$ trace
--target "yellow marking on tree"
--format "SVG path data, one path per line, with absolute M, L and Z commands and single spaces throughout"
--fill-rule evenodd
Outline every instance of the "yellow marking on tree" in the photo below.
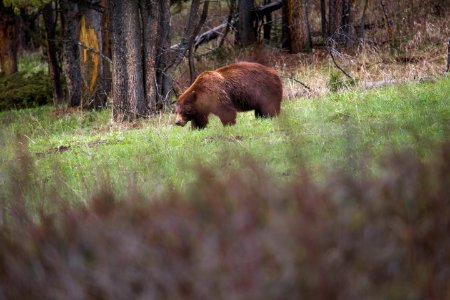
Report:
M 89 92 L 92 93 L 95 85 L 98 74 L 98 68 L 100 60 L 99 54 L 84 48 L 82 56 L 83 56 L 83 61 L 86 67 L 86 77 L 90 77 L 89 84 Z M 99 50 L 98 36 L 95 30 L 86 24 L 85 16 L 82 16 L 80 23 L 80 40 L 85 46 L 98 52 Z

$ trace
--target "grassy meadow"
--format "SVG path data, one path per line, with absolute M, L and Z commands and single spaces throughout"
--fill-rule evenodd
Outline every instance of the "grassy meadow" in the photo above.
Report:
M 243 161 L 251 158 L 268 170 L 280 181 L 286 181 L 298 174 L 300 168 L 306 168 L 317 178 L 339 169 L 358 175 L 362 172 L 376 174 L 378 161 L 384 154 L 399 150 L 411 151 L 423 159 L 429 159 L 435 143 L 450 138 L 450 79 L 446 77 L 431 82 L 396 85 L 378 89 L 347 91 L 310 99 L 302 98 L 283 102 L 281 116 L 276 119 L 255 119 L 252 113 L 242 113 L 238 115 L 237 125 L 224 128 L 216 117 L 211 116 L 209 125 L 205 130 L 193 131 L 188 126 L 181 128 L 173 124 L 174 114 L 167 113 L 131 124 L 119 125 L 111 122 L 109 110 L 96 112 L 88 111 L 77 111 L 69 113 L 56 112 L 50 107 L 0 112 L 0 130 L 1 184 L 7 186 L 10 175 L 18 172 L 18 163 L 26 159 L 30 163 L 27 172 L 33 182 L 29 187 L 30 197 L 38 199 L 53 190 L 74 203 L 84 202 L 93 192 L 108 182 L 119 195 L 134 185 L 147 195 L 158 195 L 168 190 L 186 192 L 191 188 L 199 168 L 211 167 L 221 174 L 227 174 L 240 168 Z M 4 194 L 8 189 L 2 188 Z
M 169 113 L 127 125 L 110 123 L 110 111 L 57 113 L 51 107 L 1 112 L 0 225 L 0 298 L 11 299 L 376 299 L 449 299 L 449 256 L 450 200 L 448 190 L 450 183 L 450 78 L 443 78 L 433 82 L 399 85 L 373 90 L 349 91 L 322 97 L 284 102 L 281 116 L 273 120 L 256 120 L 251 113 L 239 115 L 237 126 L 224 128 L 215 117 L 207 129 L 199 131 L 173 126 L 174 115 Z

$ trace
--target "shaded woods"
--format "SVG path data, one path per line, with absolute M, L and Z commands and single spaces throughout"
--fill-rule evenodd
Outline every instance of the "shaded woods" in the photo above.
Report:
M 304 171 L 288 185 L 280 186 L 275 179 L 250 160 L 240 172 L 223 177 L 207 168 L 199 170 L 199 180 L 186 195 L 170 192 L 158 199 L 130 190 L 127 196 L 120 198 L 111 193 L 107 185 L 88 201 L 85 208 L 70 208 L 56 192 L 49 194 L 53 202 L 62 204 L 55 214 L 42 212 L 37 223 L 32 221 L 36 216 L 29 215 L 23 201 L 30 178 L 26 176 L 30 161 L 23 155 L 21 172 L 15 172 L 10 199 L 1 199 L 9 204 L 2 212 L 0 235 L 0 298 L 15 299 L 296 299 L 449 299 L 450 245 L 450 207 L 448 189 L 450 185 L 450 143 L 445 143 L 435 151 L 435 158 L 430 163 L 422 163 L 409 154 L 397 154 L 384 159 L 378 176 L 357 178 L 338 171 L 320 184 L 314 181 Z
M 391 1 L 347 0 L 273 0 L 192 1 L 176 0 L 155 1 L 151 0 L 128 1 L 105 0 L 36 0 L 32 1 L 2 0 L 0 4 L 0 71 L 8 76 L 19 71 L 18 62 L 20 57 L 38 51 L 48 62 L 48 79 L 52 84 L 52 93 L 48 93 L 56 107 L 72 107 L 85 109 L 112 108 L 113 119 L 118 122 L 153 116 L 161 111 L 171 110 L 174 96 L 186 87 L 186 77 L 190 83 L 203 71 L 240 60 L 257 61 L 280 68 L 283 60 L 288 60 L 286 73 L 294 73 L 303 62 L 314 61 L 310 65 L 327 64 L 326 57 L 332 56 L 334 64 L 349 77 L 364 77 L 363 71 L 386 78 L 366 65 L 373 62 L 377 67 L 394 62 L 413 63 L 419 67 L 438 64 L 442 65 L 443 41 L 448 42 L 448 1 L 426 0 Z M 382 56 L 359 60 L 351 70 L 345 65 L 368 53 Z M 8 96 L 8 103 L 17 100 Z M 22 107 L 7 104 L 9 108 Z

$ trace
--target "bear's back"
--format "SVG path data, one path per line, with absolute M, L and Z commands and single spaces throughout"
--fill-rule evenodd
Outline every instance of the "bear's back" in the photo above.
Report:
M 261 100 L 264 99 L 269 102 L 281 102 L 282 94 L 282 84 L 277 72 L 273 69 L 257 63 L 247 62 L 241 62 L 230 65 L 214 70 L 224 78 L 224 85 L 227 92 L 235 106 L 240 111 L 245 111 L 254 109 L 256 106 L 261 104 Z

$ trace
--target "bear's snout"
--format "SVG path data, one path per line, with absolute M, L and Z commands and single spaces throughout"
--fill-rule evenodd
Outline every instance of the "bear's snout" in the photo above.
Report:
M 175 124 L 179 126 L 185 126 L 187 122 L 184 120 L 180 114 L 177 114 L 176 117 Z

